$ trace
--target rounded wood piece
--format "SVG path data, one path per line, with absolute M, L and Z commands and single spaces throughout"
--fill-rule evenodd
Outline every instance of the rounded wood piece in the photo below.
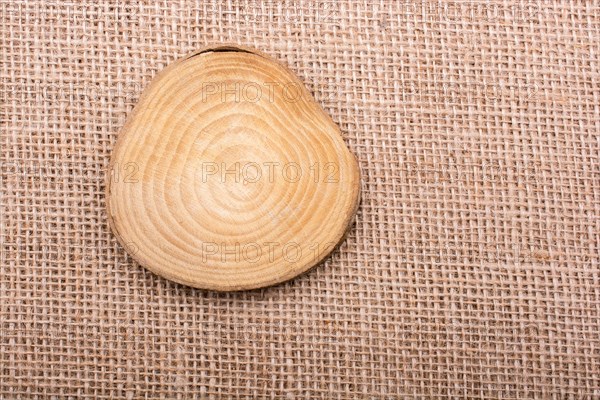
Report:
M 139 264 L 168 279 L 193 287 L 225 291 L 260 288 L 291 279 L 323 261 L 343 239 L 355 215 L 359 201 L 360 174 L 357 162 L 344 143 L 337 126 L 315 101 L 297 77 L 283 66 L 261 53 L 236 46 L 216 46 L 199 51 L 168 66 L 147 87 L 123 128 L 113 151 L 107 183 L 107 206 L 110 226 L 120 242 Z

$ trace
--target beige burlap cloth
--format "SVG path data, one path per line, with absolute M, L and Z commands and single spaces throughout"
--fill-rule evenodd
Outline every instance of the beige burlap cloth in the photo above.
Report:
M 161 398 L 394 399 L 418 397 L 487 398 L 600 398 L 600 11 L 598 2 L 491 2 L 295 1 L 143 2 L 1 1 L 1 138 L 0 399 L 39 397 Z M 133 262 L 109 232 L 105 210 L 104 176 L 118 132 L 144 87 L 168 63 L 206 44 L 231 41 L 258 48 L 292 68 L 340 127 L 345 141 L 358 158 L 363 176 L 362 204 L 347 240 L 325 264 L 288 283 L 260 291 L 222 294 L 188 288 L 159 278 Z

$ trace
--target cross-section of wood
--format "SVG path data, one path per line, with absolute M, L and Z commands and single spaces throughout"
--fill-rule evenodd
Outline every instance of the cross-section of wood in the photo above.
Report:
M 359 201 L 360 174 L 357 161 L 344 144 L 338 127 L 315 101 L 297 77 L 280 64 L 253 50 L 232 46 L 218 46 L 202 50 L 169 66 L 155 78 L 144 92 L 121 132 L 113 152 L 107 182 L 107 204 L 110 226 L 119 240 L 137 262 L 159 275 L 189 286 L 224 291 L 251 289 L 272 285 L 292 278 L 323 261 L 343 239 L 355 215 Z

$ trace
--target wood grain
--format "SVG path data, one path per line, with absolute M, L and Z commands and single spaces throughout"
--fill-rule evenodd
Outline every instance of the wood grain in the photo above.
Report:
M 235 46 L 216 46 L 201 50 L 167 67 L 151 82 L 123 127 L 113 151 L 107 183 L 107 205 L 110 226 L 121 243 L 138 263 L 163 277 L 189 286 L 224 291 L 251 289 L 272 285 L 292 278 L 323 261 L 343 239 L 357 210 L 360 194 L 360 174 L 356 160 L 346 147 L 337 126 L 315 101 L 296 76 L 285 67 L 256 51 Z

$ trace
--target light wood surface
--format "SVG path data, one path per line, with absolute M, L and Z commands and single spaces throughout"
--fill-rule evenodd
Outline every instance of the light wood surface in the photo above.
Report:
M 189 286 L 224 291 L 251 289 L 272 285 L 292 278 L 323 261 L 343 239 L 355 215 L 359 201 L 360 174 L 357 161 L 344 144 L 339 129 L 312 97 L 297 77 L 279 63 L 256 51 L 231 45 L 204 49 L 172 64 L 159 74 L 145 90 L 121 132 L 113 152 L 107 182 L 107 204 L 110 226 L 121 243 L 138 263 L 163 277 Z

